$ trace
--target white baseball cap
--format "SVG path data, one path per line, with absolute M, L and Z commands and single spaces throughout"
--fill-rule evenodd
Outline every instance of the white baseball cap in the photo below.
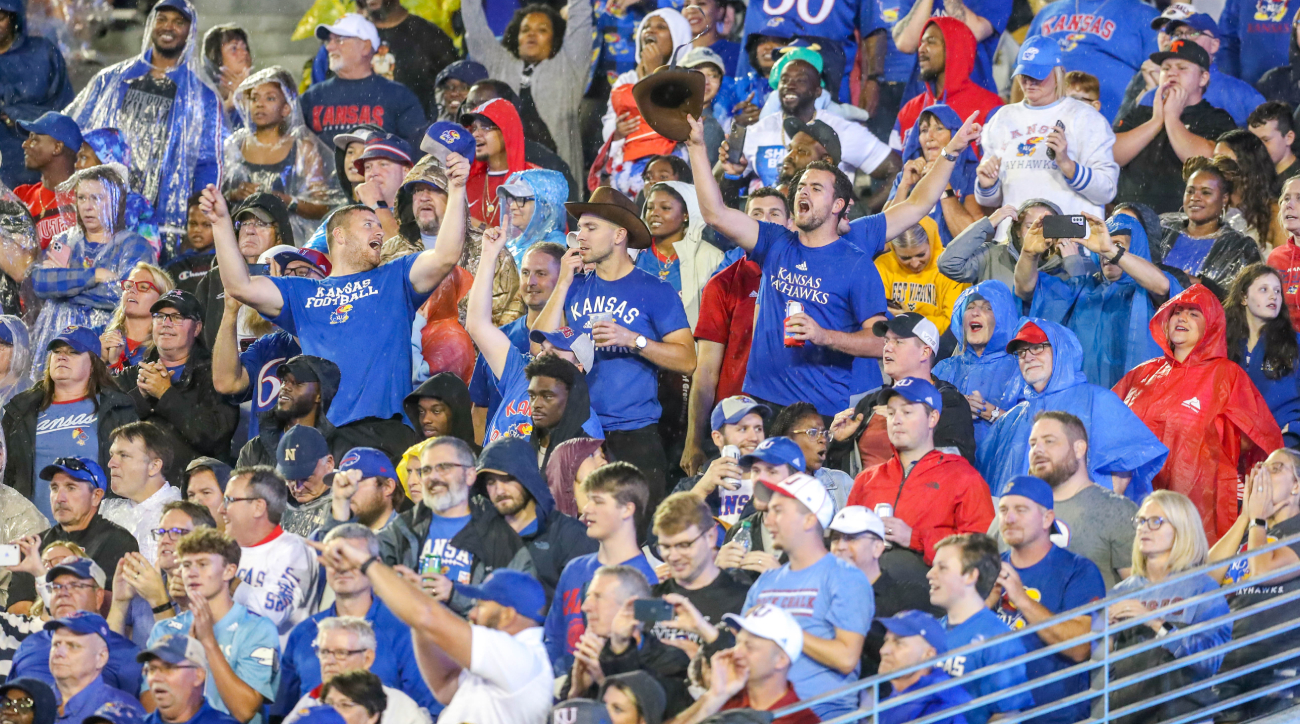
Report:
M 735 627 L 744 630 L 754 635 L 775 642 L 789 658 L 792 665 L 800 658 L 803 644 L 803 631 L 790 613 L 785 610 L 769 604 L 761 604 L 751 609 L 743 618 L 733 613 L 724 614 L 723 620 Z
M 373 50 L 377 52 L 381 42 L 375 25 L 364 17 L 356 13 L 347 13 L 333 25 L 319 24 L 315 30 L 315 36 L 322 41 L 328 41 L 330 34 L 345 37 L 352 37 L 364 39 L 370 41 Z
M 863 506 L 847 506 L 836 514 L 828 527 L 829 530 L 848 535 L 858 535 L 864 533 L 872 533 L 883 541 L 885 537 L 885 528 L 883 522 L 879 516 L 871 510 Z
M 1171 22 L 1178 20 L 1185 20 L 1198 12 L 1193 5 L 1186 3 L 1171 3 L 1162 13 L 1161 15 L 1151 21 L 1150 28 L 1159 30 Z
M 773 491 L 794 499 L 804 504 L 816 516 L 822 528 L 828 528 L 835 513 L 833 500 L 824 486 L 815 478 L 805 473 L 795 473 L 779 483 L 774 484 L 763 481 L 764 485 Z

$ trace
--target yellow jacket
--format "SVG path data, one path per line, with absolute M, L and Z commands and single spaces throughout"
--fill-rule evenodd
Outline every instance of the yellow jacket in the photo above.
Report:
M 885 252 L 874 261 L 883 282 L 887 300 L 890 306 L 920 313 L 933 322 L 942 334 L 948 327 L 956 300 L 969 285 L 956 282 L 942 275 L 937 268 L 937 260 L 943 250 L 936 222 L 927 216 L 919 223 L 926 231 L 931 243 L 931 257 L 926 267 L 920 273 L 913 273 L 901 266 L 892 250 L 892 245 L 887 245 Z

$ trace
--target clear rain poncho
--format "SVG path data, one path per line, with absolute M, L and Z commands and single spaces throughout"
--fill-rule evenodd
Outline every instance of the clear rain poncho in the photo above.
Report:
M 276 65 L 251 74 L 235 91 L 235 107 L 244 124 L 225 143 L 225 173 L 222 188 L 226 194 L 246 183 L 253 183 L 261 191 L 288 195 L 292 200 L 334 207 L 347 201 L 337 180 L 333 154 L 318 137 L 305 126 L 299 105 L 298 94 L 287 71 Z M 269 82 L 278 85 L 289 107 L 289 115 L 280 125 L 281 137 L 292 138 L 294 143 L 281 162 L 269 164 L 252 164 L 245 159 L 245 148 L 258 143 L 250 97 L 252 90 Z M 295 238 L 308 240 L 321 224 L 321 220 L 312 220 L 295 213 L 290 216 Z
M 28 375 L 32 359 L 31 347 L 27 325 L 19 317 L 12 315 L 0 315 L 0 325 L 6 330 L 12 349 L 7 370 L 0 377 L 0 406 L 6 404 L 16 394 L 30 387 L 32 382 Z M 4 341 L 0 339 L 0 345 Z
M 517 265 L 521 267 L 524 254 L 535 243 L 546 241 L 566 246 L 565 230 L 566 214 L 564 205 L 569 193 L 568 184 L 559 172 L 543 169 L 529 169 L 511 174 L 504 185 L 498 188 L 500 203 L 502 227 L 507 239 L 506 248 L 514 258 Z M 526 188 L 534 200 L 533 214 L 525 228 L 519 229 L 512 224 L 508 200 L 511 191 L 521 191 Z
M 132 188 L 152 203 L 164 243 L 174 251 L 185 237 L 189 197 L 210 184 L 219 184 L 222 169 L 223 111 L 217 91 L 205 80 L 199 59 L 198 18 L 189 0 L 170 0 L 153 8 L 146 23 L 141 54 L 101 70 L 63 112 L 73 118 L 82 129 L 119 128 L 132 151 Z M 179 63 L 157 79 L 151 74 L 152 38 L 157 12 L 179 8 L 191 18 L 188 38 Z
M 4 183 L 0 181 L 0 254 L 7 267 L 28 267 L 39 251 L 39 242 L 33 221 L 25 205 Z M 0 274 L 0 308 L 4 313 L 15 314 L 20 313 L 20 284 L 6 274 Z
M 78 171 L 58 189 L 74 197 L 81 191 L 80 185 L 97 181 L 105 193 L 92 203 L 104 229 L 106 242 L 94 243 L 87 240 L 81 210 L 76 211 L 77 225 L 55 236 L 28 274 L 34 294 L 45 301 L 31 330 L 32 348 L 43 350 L 60 331 L 70 326 L 86 326 L 100 331 L 109 320 L 121 297 L 120 283 L 139 262 L 157 263 L 157 255 L 149 241 L 124 224 L 126 187 L 119 167 L 103 165 Z M 41 355 L 32 362 L 32 380 L 42 379 L 46 357 Z M 112 279 L 101 282 L 95 279 L 99 268 L 111 272 Z

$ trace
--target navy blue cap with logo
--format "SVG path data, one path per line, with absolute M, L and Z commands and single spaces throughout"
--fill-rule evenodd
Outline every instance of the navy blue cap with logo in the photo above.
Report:
M 761 461 L 773 465 L 786 465 L 799 472 L 806 472 L 806 460 L 800 447 L 792 439 L 785 437 L 769 437 L 759 444 L 754 451 L 740 458 L 739 464 L 743 466 L 750 466 L 755 461 Z
M 284 433 L 277 447 L 277 460 L 276 469 L 287 481 L 301 481 L 310 477 L 319 461 L 330 453 L 328 443 L 320 432 L 314 427 L 303 425 L 296 425 Z
M 107 643 L 110 637 L 108 624 L 104 618 L 96 613 L 85 611 L 78 611 L 68 616 L 48 621 L 43 628 L 48 631 L 53 631 L 65 628 L 75 633 L 82 635 L 94 634 L 99 636 Z
M 459 124 L 449 121 L 438 121 L 429 127 L 420 145 L 421 150 L 432 155 L 445 167 L 449 153 L 456 153 L 464 157 L 470 163 L 474 163 L 476 151 L 476 143 L 470 131 Z
M 331 484 L 334 474 L 355 470 L 360 471 L 362 480 L 376 477 L 397 480 L 398 476 L 391 461 L 383 451 L 369 447 L 356 447 L 348 451 L 341 460 L 338 466 L 338 470 L 326 477 L 326 482 Z
M 98 355 L 102 349 L 99 339 L 99 335 L 91 328 L 82 326 L 71 326 L 66 328 L 49 342 L 47 346 L 47 351 L 53 351 L 58 345 L 66 345 L 72 348 L 76 353 L 92 353 Z
M 74 154 L 79 151 L 83 142 L 82 134 L 79 126 L 70 116 L 51 111 L 45 113 L 35 120 L 26 122 L 20 120 L 17 124 L 22 130 L 39 135 L 48 136 L 61 143 Z
M 900 396 L 913 403 L 924 403 L 936 411 L 942 412 L 943 406 L 941 394 L 929 380 L 913 377 L 908 377 L 897 380 L 890 388 L 885 390 L 885 403 L 895 395 Z
M 1029 475 L 1019 475 L 1010 479 L 1005 487 L 1001 497 L 1004 499 L 1009 496 L 1018 496 L 1026 498 L 1049 510 L 1054 510 L 1054 498 L 1051 486 L 1045 481 L 1037 477 Z M 1058 524 L 1054 523 L 1049 533 L 1055 534 L 1062 532 Z

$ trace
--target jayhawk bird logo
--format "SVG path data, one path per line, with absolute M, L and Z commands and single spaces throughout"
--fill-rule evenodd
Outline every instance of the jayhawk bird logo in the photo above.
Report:
M 1070 52 L 1075 50 L 1080 42 L 1087 38 L 1087 33 L 1070 33 L 1060 40 L 1058 44 L 1063 52 Z
M 349 318 L 349 313 L 353 310 L 353 305 L 349 304 L 344 304 L 335 309 L 331 314 L 330 319 L 330 324 L 338 324 L 347 322 Z
M 1256 4 L 1254 20 L 1270 22 L 1283 22 L 1287 8 L 1287 4 L 1285 0 L 1256 0 Z
M 88 442 L 88 435 L 82 428 L 78 427 L 73 429 L 72 436 L 73 439 L 78 445 L 83 446 Z
M 1041 136 L 1034 136 L 1019 144 L 1017 148 L 1017 157 L 1029 156 L 1033 154 L 1036 146 L 1045 139 Z

